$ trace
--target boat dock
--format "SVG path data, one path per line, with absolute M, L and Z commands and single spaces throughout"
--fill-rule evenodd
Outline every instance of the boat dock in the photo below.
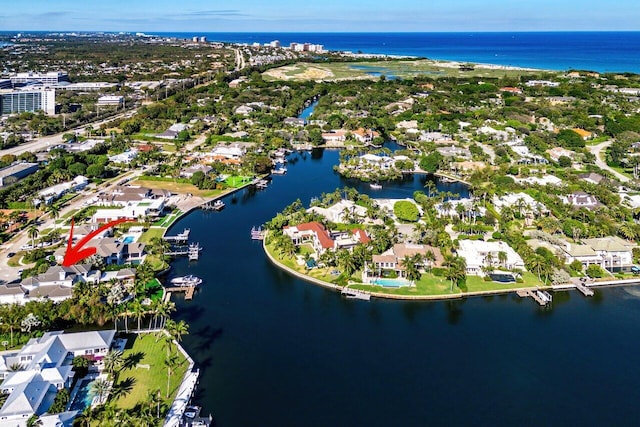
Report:
M 576 282 L 575 286 L 577 290 L 581 292 L 584 296 L 590 297 L 594 295 L 594 291 L 588 287 L 582 282 Z
M 201 205 L 201 209 L 208 211 L 221 211 L 225 206 L 224 202 L 220 200 L 216 200 L 215 202 L 210 201 Z
M 534 299 L 540 306 L 545 306 L 552 302 L 552 296 L 549 292 L 537 289 L 539 290 L 520 290 L 516 291 L 517 295 L 522 298 L 530 297 Z
M 199 243 L 192 243 L 187 247 L 182 247 L 174 248 L 169 251 L 164 253 L 164 255 L 175 256 L 184 256 L 184 255 L 188 256 L 189 260 L 199 260 L 199 254 L 202 249 L 199 245 Z
M 263 240 L 265 236 L 266 231 L 261 227 L 252 227 L 250 234 L 251 234 L 251 239 L 254 240 Z
M 179 235 L 173 236 L 164 236 L 163 239 L 168 242 L 175 244 L 182 244 L 180 243 L 186 244 L 188 241 L 190 233 L 190 229 L 186 228 L 185 228 L 182 233 L 177 234 Z
M 342 295 L 349 299 L 357 299 L 361 300 L 370 301 L 371 296 L 370 293 L 363 291 L 344 287 L 341 292 L 341 296 Z
M 165 287 L 166 295 L 167 295 L 165 299 L 170 300 L 171 296 L 172 293 L 177 292 L 184 292 L 185 294 L 185 300 L 192 300 L 195 293 L 196 287 L 197 286 L 173 286 L 171 287 Z

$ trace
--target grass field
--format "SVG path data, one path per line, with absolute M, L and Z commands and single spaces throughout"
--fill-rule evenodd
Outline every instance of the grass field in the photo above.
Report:
M 148 243 L 155 237 L 162 237 L 164 234 L 165 230 L 161 228 L 149 228 L 148 230 L 143 233 L 140 237 L 139 241 L 144 243 Z
M 185 373 L 188 367 L 188 362 L 182 354 L 172 349 L 179 357 L 179 366 L 171 376 L 169 387 L 170 396 L 166 399 L 167 387 L 167 370 L 165 366 L 165 361 L 167 354 L 167 346 L 164 336 L 156 343 L 156 336 L 152 334 L 143 335 L 129 335 L 129 341 L 123 355 L 126 358 L 140 353 L 143 357 L 137 362 L 138 367 L 133 367 L 122 372 L 119 377 L 119 382 L 131 380 L 134 384 L 130 393 L 118 399 L 116 405 L 122 408 L 133 408 L 138 402 L 145 401 L 149 392 L 160 390 L 163 398 L 170 404 L 175 395 Z M 149 369 L 145 369 L 148 364 Z
M 226 181 L 225 182 L 228 186 L 236 188 L 240 187 L 247 184 L 251 182 L 253 178 L 249 176 L 230 176 L 224 180 Z
M 445 77 L 518 77 L 525 75 L 536 76 L 547 72 L 540 70 L 532 70 L 514 69 L 497 66 L 477 65 L 473 71 L 459 71 L 459 63 L 452 62 L 425 60 L 416 60 L 406 61 L 393 60 L 389 61 L 363 62 L 339 62 L 322 64 L 300 63 L 272 69 L 265 72 L 263 76 L 267 81 L 282 80 L 296 80 L 300 81 L 313 80 L 333 81 L 338 80 L 361 79 L 377 79 L 381 74 L 389 78 L 409 78 L 421 75 L 426 75 L 434 78 Z

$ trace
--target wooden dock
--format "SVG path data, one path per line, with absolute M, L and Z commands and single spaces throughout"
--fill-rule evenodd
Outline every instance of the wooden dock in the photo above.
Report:
M 594 295 L 594 291 L 586 286 L 583 282 L 576 282 L 575 286 L 577 290 L 581 292 L 584 296 L 590 297 Z
M 170 298 L 171 293 L 178 292 L 184 292 L 185 294 L 185 300 L 192 300 L 195 293 L 196 286 L 181 286 L 183 287 L 174 286 L 172 287 L 165 287 L 165 291 L 167 292 L 168 298 L 169 300 Z
M 547 291 L 537 290 L 517 290 L 516 293 L 519 297 L 523 298 L 530 297 L 534 299 L 540 306 L 545 306 L 552 302 L 552 296 Z

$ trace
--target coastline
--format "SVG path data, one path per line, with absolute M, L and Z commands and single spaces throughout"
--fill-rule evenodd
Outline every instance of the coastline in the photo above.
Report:
M 566 291 L 577 290 L 576 286 L 567 282 L 566 284 L 531 287 L 507 288 L 503 289 L 468 292 L 461 292 L 457 294 L 427 295 L 401 295 L 362 290 L 357 290 L 376 298 L 394 300 L 417 301 L 441 301 L 500 295 L 515 294 L 519 291 Z M 345 287 L 338 285 L 326 282 L 299 272 L 283 264 L 273 257 L 266 247 L 266 234 L 262 244 L 263 250 L 270 262 L 282 270 L 302 280 L 325 288 L 340 292 L 345 288 L 349 288 L 349 284 Z M 640 278 L 636 279 L 621 279 L 590 282 L 588 288 L 599 288 L 640 285 Z

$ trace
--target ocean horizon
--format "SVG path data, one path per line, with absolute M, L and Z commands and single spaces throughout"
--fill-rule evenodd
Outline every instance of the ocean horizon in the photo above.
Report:
M 141 32 L 148 35 L 189 39 L 195 36 L 205 36 L 207 40 L 230 43 L 266 43 L 278 39 L 284 47 L 293 42 L 320 44 L 330 51 L 345 51 L 387 55 L 420 57 L 438 60 L 458 61 L 560 71 L 573 70 L 585 70 L 606 73 L 640 73 L 640 31 L 580 31 L 500 32 L 209 32 L 205 31 L 173 32 Z M 21 31 L 22 34 L 83 33 L 92 33 L 88 31 Z M 95 33 L 117 34 L 123 32 L 95 30 Z M 0 31 L 0 35 L 13 35 L 19 31 Z M 135 35 L 135 30 L 123 33 Z
M 640 73 L 640 31 L 594 31 L 568 32 L 556 31 L 552 32 L 430 32 L 418 33 L 372 32 L 368 33 L 356 32 L 329 33 L 309 32 L 148 32 L 149 35 L 189 39 L 195 36 L 204 36 L 210 41 L 237 43 L 265 43 L 278 39 L 284 47 L 293 42 L 321 44 L 328 50 L 404 56 L 413 56 L 439 60 L 460 61 L 562 71 L 572 69 L 606 72 L 619 72 Z

